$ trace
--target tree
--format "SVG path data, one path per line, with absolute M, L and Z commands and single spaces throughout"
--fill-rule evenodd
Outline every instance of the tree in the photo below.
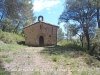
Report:
M 95 16 L 96 18 L 96 9 L 95 8 L 91 3 L 92 0 L 67 0 L 65 3 L 65 7 L 64 12 L 60 15 L 59 22 L 59 23 L 62 22 L 66 22 L 66 23 L 70 20 L 72 20 L 78 22 L 77 26 L 79 23 L 79 28 L 78 26 L 79 29 L 77 30 L 80 30 L 80 34 L 84 34 L 85 37 L 87 42 L 87 49 L 90 50 L 90 40 L 91 36 L 90 38 L 91 34 L 93 34 L 94 33 L 96 25 L 96 21 L 97 23 Z
M 100 28 L 100 0 L 94 0 L 90 3 L 95 7 L 96 11 L 96 15 L 98 27 Z
M 92 39 L 92 45 L 90 53 L 91 55 L 96 57 L 96 58 L 100 60 L 100 29 L 99 27 L 96 31 L 96 35 L 94 39 Z
M 0 21 L 4 21 L 9 15 L 10 18 L 8 19 L 11 19 L 13 24 L 15 28 L 14 27 L 13 31 L 15 34 L 18 30 L 18 29 L 22 27 L 23 28 L 26 24 L 22 22 L 27 22 L 28 24 L 32 23 L 35 19 L 33 12 L 33 5 L 31 1 L 32 0 L 10 0 L 10 3 L 9 0 L 2 0 L 4 1 L 0 1 L 0 6 L 1 12 L 0 10 L 1 15 L 0 19 L 1 17 Z M 1 23 L 0 26 L 3 26 Z
M 61 27 L 59 30 L 58 28 L 57 38 L 58 36 L 57 40 L 58 38 L 58 42 L 65 40 L 64 39 L 64 32 L 63 34 Z
M 11 31 L 15 28 L 14 27 L 12 23 L 12 20 L 8 18 L 6 18 L 6 19 L 0 22 L 0 23 L 2 26 L 1 25 L 0 29 L 2 29 L 2 31 L 13 32 Z
M 71 41 L 72 39 L 72 37 L 77 35 L 79 30 L 78 29 L 77 25 L 75 23 L 74 25 L 69 23 L 65 24 L 64 26 L 66 33 L 67 42 L 68 40 Z

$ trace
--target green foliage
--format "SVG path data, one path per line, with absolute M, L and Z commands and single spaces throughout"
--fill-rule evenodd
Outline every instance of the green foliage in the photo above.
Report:
M 77 43 L 71 42 L 60 42 L 60 45 L 63 46 L 75 48 L 79 49 L 83 49 L 82 48 L 81 46 L 76 44 Z
M 12 33 L 4 32 L 0 30 L 0 40 L 1 40 L 6 43 L 10 44 L 11 43 L 16 43 L 22 41 L 24 41 L 24 37 L 23 36 Z
M 99 75 L 100 71 L 99 73 L 99 69 L 95 69 L 100 67 L 100 62 L 96 59 L 91 56 L 85 52 L 83 51 L 79 51 L 82 50 L 78 48 L 80 47 L 77 48 L 76 46 L 78 45 L 73 46 L 75 45 L 71 42 L 64 42 L 63 44 L 63 41 L 61 45 L 63 46 L 55 46 L 45 47 L 45 48 L 42 52 L 41 50 L 42 55 L 43 55 L 45 56 L 46 54 L 46 59 L 50 59 L 48 60 L 52 59 L 50 60 L 57 63 L 54 64 L 58 67 L 54 67 L 58 69 L 59 69 L 59 65 L 60 67 L 64 67 L 62 68 L 64 69 L 68 68 L 69 65 L 70 69 L 67 70 L 71 70 L 72 75 L 91 75 L 91 74 L 95 75 Z
M 100 67 L 100 62 L 92 57 L 92 56 L 87 55 L 85 59 L 85 62 L 90 66 Z
M 3 61 L 0 56 L 0 75 L 10 75 L 10 72 L 6 71 L 3 67 L 2 62 L 3 64 Z
M 9 2 L 8 0 L 4 0 L 0 2 L 0 6 L 2 6 L 0 8 L 4 11 L 0 11 L 1 14 L 0 15 L 1 16 L 0 19 L 0 29 L 2 29 L 2 31 L 12 32 L 17 33 L 19 29 L 21 29 L 27 25 L 31 24 L 32 23 L 33 23 L 36 18 L 35 16 L 34 18 L 33 9 L 33 4 L 31 0 L 12 0 Z M 22 11 L 19 11 L 20 10 Z
M 7 58 L 6 57 L 5 62 L 10 63 L 14 60 L 13 59 Z
M 33 75 L 40 75 L 40 72 L 39 71 L 35 71 L 34 70 Z
M 5 51 L 4 52 L 14 51 L 14 54 L 16 54 L 16 50 L 27 47 L 27 46 L 16 44 L 0 44 L 0 48 L 1 52 Z
M 52 57 L 52 61 L 57 62 L 58 58 L 59 59 L 57 55 L 53 55 Z
M 2 60 L 0 56 L 0 65 L 1 67 Z
M 90 3 L 94 0 L 88 0 L 90 1 L 85 0 L 79 1 L 81 0 L 66 0 L 65 5 L 65 7 L 64 12 L 60 15 L 59 22 L 66 22 L 66 25 L 68 23 L 72 23 L 72 25 L 68 26 L 68 33 L 70 31 L 71 36 L 73 34 L 74 35 L 78 34 L 79 36 L 84 34 L 84 36 L 86 39 L 87 46 L 87 50 L 90 50 L 90 42 L 92 38 L 93 38 L 95 34 L 94 35 L 95 32 L 97 20 L 96 17 L 97 17 L 96 13 L 98 12 L 94 12 L 97 10 L 93 4 Z M 82 40 L 84 39 L 80 40 L 80 41 L 84 41 Z M 93 15 L 94 14 L 96 15 Z
M 76 71 L 72 71 L 72 75 L 79 75 L 79 73 L 76 69 Z
M 16 51 L 14 51 L 13 54 L 15 55 L 19 52 Z
M 69 43 L 67 42 L 60 42 L 60 43 L 61 46 L 65 46 Z
M 71 41 L 73 36 L 75 36 L 78 32 L 79 31 L 77 25 L 73 25 L 73 24 L 68 23 L 64 25 L 65 31 L 66 31 L 65 34 L 66 32 L 66 37 L 67 41 Z
M 88 71 L 82 71 L 81 75 L 88 75 Z
M 58 28 L 57 37 L 57 41 L 60 42 L 64 40 L 64 33 L 61 28 L 59 30 Z
M 8 58 L 8 55 L 4 55 L 6 54 L 2 55 L 3 58 Z
M 96 36 L 91 42 L 91 49 L 90 54 L 100 60 L 100 29 L 97 29 L 96 32 Z
M 4 68 L 0 68 L 0 75 L 10 75 L 10 72 L 6 71 L 5 70 Z
M 5 20 L 1 21 L 0 25 L 1 23 L 2 27 L 1 28 L 3 31 L 12 32 L 14 28 L 14 24 L 13 26 L 12 21 L 10 18 L 6 18 Z

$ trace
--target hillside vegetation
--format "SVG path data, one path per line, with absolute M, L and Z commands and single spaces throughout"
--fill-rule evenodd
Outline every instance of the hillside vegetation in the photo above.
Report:
M 66 68 L 68 72 L 71 71 L 71 74 L 69 75 L 100 75 L 100 61 L 96 59 L 92 56 L 90 56 L 86 51 L 85 53 L 85 48 L 83 49 L 82 47 L 71 42 L 62 42 L 57 46 L 53 46 L 45 47 L 45 49 L 40 52 L 44 57 L 45 59 L 50 60 L 56 63 L 55 64 L 57 70 L 61 70 L 63 67 L 63 70 L 66 70 Z M 65 75 L 63 74 L 65 73 L 61 74 L 61 75 Z M 68 73 L 64 74 L 66 75 Z M 67 68 L 68 67 L 70 68 Z
M 5 61 L 9 63 L 13 61 L 13 60 L 7 57 L 9 56 L 5 54 L 2 56 L 1 57 L 2 53 L 2 52 L 9 53 L 10 51 L 16 54 L 17 50 L 23 48 L 28 46 L 26 46 L 18 44 L 19 42 L 24 41 L 24 37 L 20 35 L 12 33 L 6 32 L 2 32 L 4 31 L 0 30 L 0 75 L 10 75 L 10 72 L 5 70 L 6 69 L 2 67 L 5 67 L 3 66 L 4 60 L 3 62 L 2 58 L 6 58 Z
M 41 58 L 45 63 L 45 61 L 49 61 L 51 62 L 48 64 L 53 63 L 54 68 L 53 66 L 54 71 L 46 73 L 50 75 L 57 73 L 57 75 L 62 75 L 66 74 L 75 75 L 100 75 L 100 61 L 96 59 L 92 56 L 89 55 L 88 52 L 84 52 L 86 51 L 85 48 L 83 48 L 79 45 L 72 42 L 60 42 L 58 46 L 50 46 L 44 47 L 42 50 L 41 47 L 29 47 L 22 44 L 19 44 L 17 43 L 25 40 L 23 36 L 17 34 L 6 32 L 0 31 L 0 41 L 2 41 L 2 43 L 0 45 L 0 75 L 9 75 L 13 72 L 10 73 L 9 71 L 5 71 L 5 68 L 3 68 L 4 66 L 2 64 L 6 63 L 5 66 L 6 64 L 10 65 L 10 67 L 18 65 L 18 63 L 16 63 L 16 65 L 13 65 L 13 63 L 17 62 L 16 61 L 16 59 L 18 59 L 20 64 L 23 64 L 23 62 L 19 59 L 18 55 L 21 55 L 21 58 L 24 60 L 26 60 L 25 64 L 28 64 L 28 66 L 26 65 L 23 66 L 27 67 L 31 65 L 32 68 L 32 64 L 34 67 L 34 64 L 30 61 L 33 61 L 37 63 L 38 61 L 36 61 L 37 60 L 39 60 L 43 55 L 43 58 Z M 38 71 L 33 71 L 32 73 L 36 75 L 42 75 L 42 73 Z M 16 74 L 14 75 L 22 74 L 24 73 L 17 71 L 15 72 Z M 36 60 L 32 60 L 31 59 L 33 55 L 38 58 L 36 58 Z M 36 52 L 37 51 L 41 51 L 39 52 L 34 54 L 34 52 Z M 37 69 L 41 69 L 43 68 L 37 67 Z M 36 55 L 35 54 L 39 54 L 40 56 L 40 57 Z M 20 70 L 20 66 L 17 66 Z M 23 56 L 27 56 L 27 58 L 26 58 Z M 40 62 L 40 64 L 42 64 L 43 63 L 39 61 Z M 43 65 L 41 65 L 37 64 L 37 65 L 41 66 Z M 45 68 L 47 68 L 46 65 Z M 13 56 L 14 58 L 11 57 Z M 28 62 L 27 60 L 28 58 Z M 10 64 L 12 64 L 11 66 Z M 63 71 L 60 71 L 61 70 Z
M 2 32 L 4 31 L 0 30 L 0 41 L 4 41 L 3 42 L 8 44 L 15 43 L 23 41 L 25 41 L 24 37 L 21 35 L 16 34 L 7 32 Z

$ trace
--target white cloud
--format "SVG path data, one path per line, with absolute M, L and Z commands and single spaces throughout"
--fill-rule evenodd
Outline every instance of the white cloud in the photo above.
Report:
M 55 14 L 57 12 L 52 12 L 48 11 L 49 14 Z
M 56 7 L 56 5 L 60 3 L 60 0 L 34 0 L 34 4 L 33 2 L 34 8 L 33 7 L 34 11 L 38 12 L 44 9 L 49 10 L 50 10 L 51 7 Z
M 65 22 L 61 22 L 60 25 L 64 25 L 68 23 Z

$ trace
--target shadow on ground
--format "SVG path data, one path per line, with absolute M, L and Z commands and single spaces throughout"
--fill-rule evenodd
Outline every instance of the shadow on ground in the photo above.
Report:
M 6 71 L 6 69 L 4 67 L 3 69 L 2 60 L 0 57 L 0 75 L 11 75 L 10 72 Z
M 44 47 L 46 48 L 39 53 L 43 54 L 56 55 L 64 55 L 65 57 L 70 55 L 72 57 L 80 57 L 78 56 L 84 54 L 82 52 L 82 48 L 72 47 L 65 46 L 61 46 L 57 45 L 58 46 L 50 46 Z
M 84 52 L 84 51 L 81 47 L 73 46 L 46 46 L 48 47 L 44 47 L 46 48 L 40 52 L 40 53 L 44 55 L 45 54 L 49 55 L 47 56 L 56 55 L 63 55 L 66 59 L 67 57 L 72 58 L 84 57 L 86 58 L 83 58 L 86 63 L 90 66 L 95 66 L 100 67 L 100 62 L 99 61 L 95 59 L 91 56 Z

